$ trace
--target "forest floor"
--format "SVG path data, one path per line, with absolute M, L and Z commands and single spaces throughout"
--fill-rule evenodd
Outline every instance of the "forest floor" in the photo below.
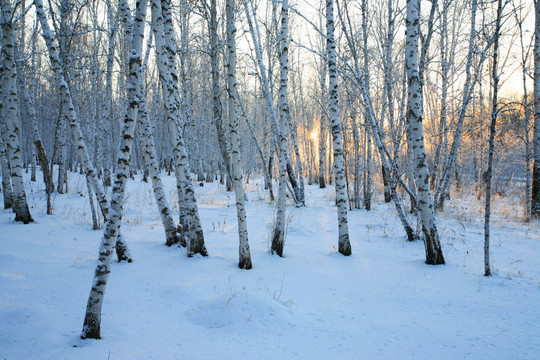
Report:
M 165 246 L 163 231 L 150 185 L 137 178 L 129 183 L 122 231 L 134 258 L 134 263 L 114 263 L 105 296 L 100 340 L 83 340 L 79 338 L 103 230 L 93 232 L 84 177 L 70 172 L 70 193 L 54 196 L 54 216 L 45 215 L 45 196 L 42 183 L 26 182 L 29 203 L 35 222 L 28 225 L 15 223 L 12 211 L 0 210 L 0 360 L 123 359 L 439 359 L 540 359 L 540 224 L 520 222 L 519 211 L 504 198 L 496 199 L 491 232 L 492 277 L 483 277 L 483 212 L 481 202 L 468 195 L 447 202 L 445 212 L 437 215 L 446 266 L 426 266 L 423 242 L 408 243 L 392 205 L 377 201 L 370 212 L 359 210 L 348 213 L 353 256 L 344 257 L 337 252 L 337 221 L 334 188 L 319 189 L 316 185 L 307 186 L 306 208 L 287 208 L 288 230 L 283 259 L 268 252 L 273 210 L 260 183 L 252 180 L 247 186 L 249 201 L 247 211 L 253 270 L 238 270 L 238 240 L 234 196 L 217 183 L 206 183 L 196 191 L 209 256 L 188 258 L 183 248 Z M 164 177 L 170 201 L 174 198 L 173 177 Z

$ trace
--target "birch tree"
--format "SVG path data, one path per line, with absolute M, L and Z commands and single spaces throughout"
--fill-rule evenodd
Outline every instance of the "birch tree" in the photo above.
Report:
M 409 130 L 411 137 L 410 141 L 413 147 L 415 162 L 415 176 L 417 188 L 418 206 L 420 213 L 421 224 L 424 237 L 424 242 L 426 253 L 426 263 L 433 265 L 444 264 L 444 259 L 440 243 L 431 196 L 429 180 L 429 174 L 426 162 L 426 154 L 424 145 L 422 90 L 419 75 L 418 52 L 419 25 L 420 11 L 420 0 L 407 0 L 406 31 L 406 65 L 408 85 L 407 114 Z
M 535 0 L 535 32 L 534 55 L 534 130 L 533 141 L 534 151 L 533 172 L 531 201 L 531 213 L 534 218 L 540 218 L 540 0 Z
M 180 241 L 177 233 L 177 229 L 167 200 L 163 184 L 160 175 L 159 166 L 156 153 L 152 126 L 148 117 L 148 111 L 146 101 L 146 96 L 144 87 L 141 80 L 139 88 L 138 128 L 144 162 L 150 176 L 157 207 L 163 223 L 166 239 L 166 246 L 172 246 Z M 185 240 L 182 239 L 183 245 L 185 246 Z
M 288 28 L 288 0 L 282 0 L 281 14 L 280 45 L 280 69 L 279 106 L 279 130 L 278 135 L 279 143 L 279 184 L 278 197 L 276 209 L 276 217 L 273 231 L 271 249 L 272 253 L 276 252 L 278 256 L 283 256 L 283 249 L 285 240 L 286 182 L 285 174 L 287 166 L 286 151 L 287 153 L 287 139 L 286 135 L 287 117 L 291 115 L 289 114 L 288 91 L 288 51 L 289 47 Z
M 123 211 L 125 192 L 129 171 L 135 126 L 139 107 L 139 93 L 141 77 L 141 54 L 145 23 L 146 6 L 147 0 L 138 0 L 136 4 L 136 11 L 133 25 L 127 27 L 127 36 L 131 35 L 132 41 L 129 62 L 128 101 L 123 124 L 121 145 L 118 156 L 117 165 L 111 198 L 111 209 L 104 232 L 100 247 L 98 261 L 90 294 L 88 299 L 84 323 L 81 338 L 101 339 L 101 312 L 105 291 L 110 273 L 114 248 L 120 228 Z M 127 3 L 120 6 L 127 7 Z
M 181 225 L 188 238 L 188 255 L 199 253 L 206 257 L 207 252 L 204 242 L 204 236 L 201 224 L 194 190 L 189 177 L 189 167 L 188 158 L 183 136 L 180 130 L 183 126 L 183 121 L 180 113 L 181 107 L 180 94 L 177 81 L 178 76 L 175 57 L 176 53 L 175 38 L 169 1 L 152 0 L 152 22 L 160 81 L 163 91 L 165 106 L 167 110 L 167 123 L 170 139 L 174 154 L 173 159 L 176 171 L 179 200 L 182 214 Z
M 493 163 L 495 143 L 496 125 L 497 119 L 499 115 L 499 106 L 498 102 L 499 80 L 498 66 L 499 56 L 499 41 L 501 29 L 502 8 L 503 10 L 502 0 L 498 0 L 497 13 L 495 24 L 494 45 L 492 59 L 492 95 L 490 133 L 488 143 L 488 161 L 485 179 L 486 183 L 485 211 L 484 224 L 484 276 L 491 276 L 490 261 L 489 253 L 490 247 L 490 227 L 491 205 L 491 193 L 493 173 Z
M 329 88 L 329 113 L 331 121 L 334 152 L 334 170 L 339 234 L 338 241 L 338 251 L 345 256 L 352 254 L 349 238 L 348 219 L 347 208 L 348 210 L 344 165 L 340 115 L 338 104 L 338 79 L 336 59 L 336 53 L 334 15 L 334 0 L 326 0 L 326 39 L 327 43 L 326 52 L 328 64 Z
M 209 11 L 207 15 L 208 19 L 208 28 L 210 39 L 210 56 L 212 87 L 212 111 L 214 123 L 217 131 L 218 142 L 222 158 L 226 169 L 227 177 L 227 189 L 228 191 L 232 190 L 231 183 L 232 176 L 231 161 L 231 145 L 223 125 L 223 111 L 220 96 L 219 73 L 219 48 L 217 12 L 217 7 L 216 0 L 210 0 Z
M 248 270 L 252 268 L 251 258 L 248 237 L 245 203 L 245 195 L 243 187 L 242 172 L 242 165 L 240 159 L 240 151 L 238 131 L 239 121 L 237 111 L 236 97 L 238 96 L 236 73 L 236 28 L 234 14 L 234 0 L 226 0 L 226 23 L 228 59 L 226 64 L 228 85 L 228 108 L 230 127 L 231 157 L 231 176 L 235 193 L 237 213 L 239 242 L 239 268 Z
M 12 207 L 15 214 L 15 221 L 20 221 L 26 224 L 33 222 L 29 209 L 24 188 L 24 183 L 22 167 L 22 155 L 20 141 L 20 131 L 18 115 L 19 105 L 19 96 L 17 88 L 17 77 L 15 51 L 16 46 L 13 20 L 13 11 L 9 0 L 0 0 L 1 12 L 2 44 L 1 58 L 3 59 L 3 65 L 2 74 L 0 74 L 4 96 L 3 117 L 6 124 L 6 143 L 11 166 L 11 182 L 13 190 L 12 198 L 13 202 Z
M 0 132 L 0 164 L 2 175 L 2 185 L 3 197 L 4 209 L 11 209 L 13 206 L 13 188 L 11 182 L 11 178 L 8 160 L 7 148 L 5 142 L 3 138 L 3 134 L 4 130 L 2 129 Z M 3 106 L 0 101 L 0 111 Z M 2 124 L 0 123 L 1 128 L 3 128 Z
M 327 90 L 326 86 L 327 78 L 327 63 L 328 62 L 324 61 L 322 66 L 323 70 L 320 78 L 321 94 L 321 105 L 322 109 L 320 119 L 319 147 L 319 172 L 318 181 L 320 189 L 326 188 L 326 175 L 327 171 L 326 164 L 326 157 L 327 149 L 326 138 L 327 140 L 326 133 L 327 114 L 326 106 Z

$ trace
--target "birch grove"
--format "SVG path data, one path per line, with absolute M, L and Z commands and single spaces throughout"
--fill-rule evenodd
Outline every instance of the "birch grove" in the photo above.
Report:
M 424 142 L 423 125 L 423 115 L 422 92 L 418 67 L 418 50 L 419 28 L 420 0 L 407 0 L 406 32 L 407 39 L 406 48 L 406 63 L 408 86 L 407 113 L 410 138 L 414 153 L 415 176 L 418 198 L 418 204 L 421 220 L 421 225 L 424 236 L 424 242 L 426 253 L 426 263 L 434 265 L 443 264 L 445 261 L 442 252 L 429 185 L 429 174 L 426 162 L 426 155 Z
M 277 1 L 237 0 L 173 1 L 169 0 L 33 1 L 0 0 L 1 49 L 0 56 L 0 196 L 11 221 L 27 223 L 67 211 L 57 204 L 74 195 L 85 197 L 82 221 L 92 229 L 104 228 L 81 337 L 100 339 L 102 305 L 115 251 L 119 261 L 134 260 L 126 243 L 123 208 L 134 183 L 146 189 L 168 251 L 180 251 L 195 265 L 211 252 L 216 241 L 238 240 L 238 268 L 248 270 L 257 262 L 257 241 L 266 241 L 263 250 L 287 260 L 285 246 L 289 236 L 296 240 L 297 232 L 288 233 L 289 221 L 299 222 L 313 208 L 332 206 L 337 216 L 319 221 L 330 224 L 338 243 L 328 246 L 345 256 L 369 237 L 370 228 L 357 227 L 357 219 L 382 206 L 401 229 L 387 236 L 399 246 L 414 246 L 408 242 L 423 241 L 426 265 L 444 264 L 454 230 L 438 220 L 453 216 L 465 200 L 472 207 L 482 203 L 484 227 L 484 275 L 491 275 L 490 226 L 494 218 L 509 217 L 535 226 L 540 216 L 540 3 L 517 0 L 492 2 L 455 0 L 428 1 L 362 0 Z M 220 232 L 207 215 L 214 204 L 213 192 L 224 194 L 236 208 L 236 223 Z M 262 205 L 270 208 L 265 239 L 249 239 L 251 219 L 258 216 Z M 388 219 L 373 219 L 377 227 Z M 144 227 L 149 219 L 138 219 Z

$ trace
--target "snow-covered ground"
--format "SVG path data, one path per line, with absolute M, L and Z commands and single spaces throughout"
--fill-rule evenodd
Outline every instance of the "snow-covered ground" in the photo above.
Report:
M 150 186 L 139 179 L 130 182 L 122 231 L 134 256 L 134 263 L 114 263 L 104 302 L 101 340 L 79 339 L 102 231 L 92 231 L 85 183 L 80 175 L 70 173 L 70 193 L 54 197 L 54 216 L 46 216 L 43 183 L 27 183 L 27 193 L 35 223 L 28 225 L 14 223 L 11 211 L 0 211 L 0 360 L 40 359 L 334 359 L 540 359 L 540 223 L 523 223 L 505 217 L 505 207 L 493 219 L 491 256 L 494 276 L 487 278 L 483 275 L 483 228 L 481 203 L 463 200 L 448 203 L 446 212 L 438 216 L 446 266 L 426 266 L 422 242 L 407 243 L 392 205 L 375 203 L 371 212 L 355 211 L 348 213 L 353 256 L 344 257 L 337 253 L 337 219 L 332 188 L 307 187 L 307 208 L 287 208 L 288 228 L 284 259 L 268 254 L 268 242 L 274 208 L 265 201 L 265 192 L 257 182 L 246 184 L 250 201 L 247 206 L 249 237 L 254 268 L 248 272 L 237 269 L 238 249 L 234 196 L 215 183 L 196 188 L 209 257 L 186 258 L 184 249 L 164 246 L 164 235 Z M 165 177 L 171 204 L 174 179 Z M 506 206 L 501 199 L 494 206 Z

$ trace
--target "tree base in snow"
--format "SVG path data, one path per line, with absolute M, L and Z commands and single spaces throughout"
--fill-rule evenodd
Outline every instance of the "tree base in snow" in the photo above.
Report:
M 279 229 L 275 228 L 273 232 L 272 238 L 271 249 L 271 253 L 274 254 L 274 253 L 281 257 L 283 257 L 284 242 L 284 236 L 283 232 Z

